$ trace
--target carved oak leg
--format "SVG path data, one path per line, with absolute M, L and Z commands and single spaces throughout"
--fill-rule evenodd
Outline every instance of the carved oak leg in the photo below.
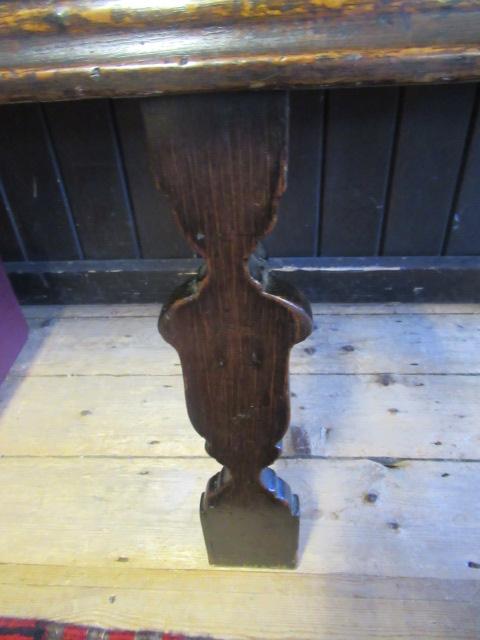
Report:
M 260 282 L 251 275 L 247 262 L 259 239 L 273 227 L 278 200 L 285 187 L 288 114 L 288 95 L 278 92 L 165 97 L 144 102 L 144 114 L 153 168 L 159 189 L 169 196 L 180 226 L 192 246 L 207 262 L 201 273 L 176 291 L 162 312 L 158 326 L 162 335 L 179 353 L 183 370 L 187 408 L 193 426 L 206 441 L 207 452 L 225 467 L 209 481 L 199 506 L 209 559 L 212 564 L 254 566 L 295 566 L 299 525 L 299 500 L 268 466 L 279 456 L 279 444 L 289 424 L 288 364 L 290 348 L 311 333 L 310 307 L 299 293 L 268 275 Z

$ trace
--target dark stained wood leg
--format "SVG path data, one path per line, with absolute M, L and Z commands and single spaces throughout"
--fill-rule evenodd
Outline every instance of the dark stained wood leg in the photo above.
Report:
M 279 445 L 289 423 L 288 359 L 291 347 L 311 333 L 310 307 L 301 295 L 258 268 L 258 260 L 250 260 L 256 267 L 249 268 L 249 259 L 260 238 L 273 227 L 278 200 L 285 186 L 288 116 L 288 95 L 282 92 L 168 97 L 144 101 L 144 114 L 153 168 L 159 189 L 169 196 L 179 223 L 191 246 L 205 258 L 205 268 L 176 292 L 163 310 L 158 324 L 162 336 L 178 350 L 183 369 L 187 407 L 192 424 L 206 442 L 206 451 L 225 467 L 209 481 L 200 503 L 200 514 L 210 562 L 223 565 L 292 567 L 296 564 L 299 524 L 299 502 L 288 486 L 268 467 L 279 456 Z

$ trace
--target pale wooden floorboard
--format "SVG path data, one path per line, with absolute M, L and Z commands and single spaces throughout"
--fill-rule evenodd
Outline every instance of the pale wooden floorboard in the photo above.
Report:
M 44 616 L 61 621 L 65 619 L 86 624 L 133 628 L 160 628 L 194 634 L 210 634 L 219 638 L 289 640 L 386 640 L 439 640 L 478 640 L 478 583 L 468 581 L 368 578 L 349 575 L 308 576 L 284 573 L 217 571 L 213 580 L 211 571 L 141 571 L 124 568 L 101 570 L 94 568 L 24 567 L 0 565 L 0 598 L 3 612 L 8 614 Z
M 280 460 L 275 467 L 300 495 L 302 514 L 300 567 L 296 572 L 216 569 L 208 568 L 198 517 L 198 501 L 207 479 L 219 466 L 204 455 L 203 444 L 187 421 L 177 355 L 159 337 L 155 327 L 160 305 L 81 305 L 69 307 L 26 307 L 32 328 L 29 341 L 11 376 L 0 389 L 0 615 L 36 616 L 105 626 L 167 629 L 234 639 L 339 639 L 480 640 L 480 513 L 476 506 L 480 489 L 479 387 L 480 305 L 314 305 L 316 332 L 294 351 L 292 359 L 292 426 L 283 445 L 288 459 Z
M 283 453 L 287 456 L 316 456 L 469 459 L 480 459 L 480 432 L 477 425 L 480 412 L 480 376 L 385 375 L 313 376 L 293 375 L 291 379 L 292 405 L 291 426 L 284 439 Z M 33 377 L 11 378 L 0 388 L 0 455 L 63 456 L 205 456 L 203 441 L 191 427 L 185 408 L 183 382 L 181 376 L 128 376 Z
M 208 569 L 198 514 L 198 500 L 207 480 L 218 468 L 217 462 L 209 459 L 102 459 L 27 459 L 11 458 L 0 460 L 0 475 L 2 520 L 0 524 L 0 563 L 109 566 L 126 561 L 131 567 L 169 569 Z M 448 462 L 410 462 L 395 469 L 367 460 L 280 460 L 275 467 L 300 495 L 302 516 L 300 565 L 296 572 L 313 574 L 350 573 L 361 575 L 445 578 L 454 579 L 480 579 L 479 571 L 468 564 L 480 562 L 480 512 L 473 504 L 480 491 L 480 466 L 476 463 Z
M 477 314 L 428 314 L 380 315 L 363 315 L 315 316 L 315 330 L 309 338 L 292 350 L 291 373 L 314 374 L 373 374 L 378 373 L 417 374 L 480 374 L 480 328 Z M 61 318 L 47 320 L 35 319 L 30 321 L 31 330 L 29 339 L 12 370 L 12 374 L 25 376 L 80 375 L 181 375 L 179 358 L 174 350 L 159 337 L 153 317 L 127 317 L 67 319 Z

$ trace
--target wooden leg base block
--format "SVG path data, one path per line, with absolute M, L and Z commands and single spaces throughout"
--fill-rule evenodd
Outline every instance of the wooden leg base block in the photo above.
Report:
M 214 506 L 207 506 L 206 493 L 202 493 L 200 505 L 200 515 L 209 561 L 211 565 L 280 568 L 295 568 L 297 564 L 297 554 L 299 534 L 299 497 L 291 494 L 288 502 L 267 494 L 259 494 L 258 499 L 245 504 L 218 504 Z

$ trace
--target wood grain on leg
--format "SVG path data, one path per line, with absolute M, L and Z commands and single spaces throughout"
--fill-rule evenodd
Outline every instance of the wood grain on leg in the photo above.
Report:
M 191 246 L 207 260 L 204 270 L 177 290 L 162 312 L 159 324 L 161 334 L 179 353 L 183 369 L 188 412 L 192 423 L 206 441 L 207 451 L 225 467 L 210 480 L 200 503 L 201 517 L 210 561 L 215 564 L 269 566 L 295 566 L 298 537 L 299 498 L 291 494 L 289 487 L 267 467 L 279 456 L 279 444 L 289 424 L 288 358 L 291 347 L 311 333 L 311 313 L 307 302 L 297 293 L 256 268 L 254 279 L 247 263 L 258 242 L 273 226 L 277 204 L 285 185 L 288 101 L 285 93 L 183 96 L 146 101 L 144 112 L 154 171 L 159 188 L 169 196 L 179 223 Z

